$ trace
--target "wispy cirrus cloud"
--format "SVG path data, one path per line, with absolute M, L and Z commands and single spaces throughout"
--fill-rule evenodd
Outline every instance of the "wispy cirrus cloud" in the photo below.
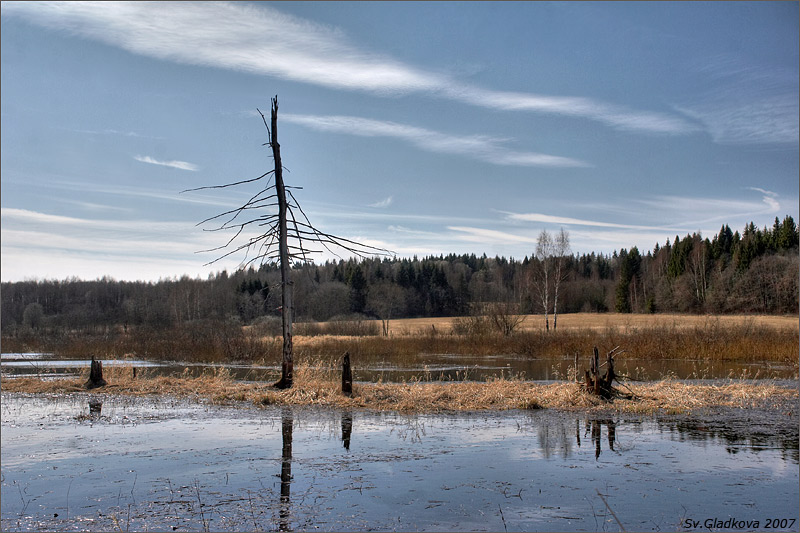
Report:
M 800 105 L 798 101 L 798 71 L 747 65 L 741 59 L 729 56 L 716 56 L 706 59 L 706 63 L 695 69 L 707 79 L 710 87 L 683 105 L 675 106 L 676 110 L 704 124 L 714 141 L 721 144 L 796 144 L 800 138 Z
M 664 222 L 658 225 L 627 223 L 618 223 L 553 215 L 545 213 L 516 213 L 504 211 L 498 211 L 506 216 L 507 220 L 518 222 L 533 222 L 548 226 L 556 226 L 598 228 L 628 232 L 669 232 L 681 233 L 700 230 L 707 233 L 716 231 L 710 224 L 720 222 L 730 223 L 734 225 L 745 224 L 755 218 L 780 214 L 782 207 L 777 193 L 757 187 L 749 187 L 745 189 L 760 193 L 761 199 L 745 198 L 719 198 L 661 195 L 627 200 L 627 214 L 634 219 L 657 220 Z M 610 233 L 615 238 L 619 237 L 619 233 Z M 599 235 L 603 233 L 596 230 L 590 230 Z M 643 208 L 636 209 L 637 204 Z
M 393 196 L 390 196 L 386 198 L 377 202 L 368 205 L 368 207 L 379 208 L 385 208 L 390 206 L 393 202 Z
M 188 162 L 175 160 L 165 161 L 157 160 L 149 156 L 136 155 L 132 157 L 138 161 L 145 163 L 174 168 L 182 170 L 193 171 L 199 171 L 199 166 Z
M 587 163 L 575 159 L 533 152 L 515 151 L 502 145 L 507 140 L 481 135 L 463 136 L 453 135 L 405 124 L 387 121 L 382 121 L 352 116 L 344 116 L 285 114 L 281 118 L 287 122 L 305 126 L 320 131 L 343 133 L 353 135 L 375 137 L 392 137 L 403 141 L 425 151 L 461 155 L 499 165 L 520 166 L 571 167 L 588 167 Z
M 653 226 L 629 224 L 623 224 L 573 218 L 550 215 L 542 213 L 507 213 L 508 219 L 511 220 L 527 222 L 537 222 L 550 225 L 583 226 L 624 229 L 643 230 L 674 230 L 676 229 L 663 226 Z
M 447 229 L 458 233 L 457 238 L 460 240 L 483 243 L 502 244 L 532 244 L 536 243 L 536 237 L 532 235 L 520 235 L 504 231 L 484 228 L 461 226 L 448 226 Z
M 90 218 L 66 216 L 31 210 L 3 207 L 0 211 L 2 219 L 2 274 L 4 280 L 20 280 L 32 277 L 55 279 L 77 276 L 85 279 L 115 272 L 124 279 L 157 279 L 175 272 L 189 272 L 200 273 L 204 260 L 198 258 L 197 251 L 220 245 L 219 236 L 194 231 L 195 221 L 168 222 L 148 219 Z M 236 263 L 232 261 L 222 266 L 235 268 Z
M 403 62 L 384 55 L 360 49 L 339 30 L 286 14 L 270 6 L 233 3 L 107 2 L 100 9 L 94 2 L 11 2 L 4 4 L 3 14 L 22 16 L 31 23 L 93 39 L 141 55 L 179 63 L 236 70 L 344 90 L 366 91 L 378 94 L 421 93 L 491 109 L 513 111 L 526 111 L 584 118 L 604 123 L 616 129 L 651 133 L 684 134 L 698 130 L 695 123 L 678 114 L 637 110 L 585 97 L 567 97 L 502 91 L 472 86 L 446 75 Z

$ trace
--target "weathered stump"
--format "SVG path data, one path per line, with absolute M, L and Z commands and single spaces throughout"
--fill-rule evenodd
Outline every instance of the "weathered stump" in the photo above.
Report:
M 90 371 L 90 375 L 85 385 L 85 389 L 92 389 L 105 386 L 107 385 L 107 381 L 103 379 L 102 362 L 95 360 L 94 356 L 92 356 Z
M 351 367 L 350 356 L 349 352 L 345 352 L 345 353 L 342 359 L 342 391 L 344 395 L 351 396 L 352 394 L 352 372 Z
M 613 382 L 617 377 L 614 370 L 614 362 L 613 358 L 616 348 L 607 354 L 605 364 L 607 367 L 606 373 L 601 376 L 600 373 L 599 352 L 597 347 L 594 347 L 593 355 L 590 361 L 590 370 L 585 370 L 584 381 L 584 388 L 589 392 L 608 400 L 615 396 L 617 392 L 612 385 Z

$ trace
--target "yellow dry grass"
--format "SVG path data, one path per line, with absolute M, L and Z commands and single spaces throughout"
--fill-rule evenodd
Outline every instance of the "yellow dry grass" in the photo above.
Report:
M 734 380 L 721 384 L 690 384 L 669 380 L 629 385 L 634 399 L 616 399 L 610 403 L 585 392 L 574 382 L 544 384 L 515 379 L 494 379 L 484 382 L 427 382 L 355 384 L 352 397 L 341 394 L 338 373 L 332 368 L 313 363 L 296 367 L 294 388 L 286 390 L 275 390 L 268 384 L 245 384 L 234 381 L 225 370 L 199 377 L 132 377 L 131 369 L 117 367 L 104 374 L 110 385 L 89 392 L 100 395 L 116 394 L 129 395 L 168 395 L 204 398 L 216 403 L 246 402 L 257 405 L 327 406 L 343 409 L 364 409 L 388 411 L 425 412 L 499 410 L 520 409 L 612 410 L 632 413 L 689 412 L 695 409 L 713 407 L 758 408 L 783 408 L 798 403 L 798 388 L 779 385 L 770 381 Z M 44 380 L 37 378 L 2 379 L 2 391 L 7 392 L 34 393 L 67 393 L 86 392 L 83 386 L 85 379 Z
M 721 327 L 736 326 L 749 323 L 755 327 L 790 328 L 800 331 L 800 322 L 796 316 L 752 315 L 700 315 L 678 314 L 635 314 L 613 313 L 571 313 L 558 315 L 558 329 L 582 329 L 603 330 L 611 328 L 627 329 L 632 328 L 653 328 L 668 327 L 685 328 L 702 327 L 711 320 L 718 321 Z M 390 321 L 390 333 L 396 335 L 411 335 L 430 331 L 433 327 L 441 333 L 451 332 L 456 317 L 400 319 Z M 542 314 L 535 315 L 525 315 L 519 329 L 523 331 L 532 331 L 544 329 L 544 319 Z M 552 328 L 552 314 L 550 320 Z

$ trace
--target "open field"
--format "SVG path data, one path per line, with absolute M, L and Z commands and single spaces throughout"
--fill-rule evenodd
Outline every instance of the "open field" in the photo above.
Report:
M 678 314 L 632 314 L 610 313 L 573 313 L 558 315 L 558 329 L 583 329 L 602 330 L 610 328 L 619 328 L 623 329 L 638 328 L 668 327 L 683 328 L 700 327 L 712 321 L 717 322 L 722 326 L 735 326 L 747 323 L 757 326 L 776 328 L 793 328 L 798 331 L 800 322 L 797 316 L 747 315 L 700 315 Z M 432 318 L 399 319 L 390 321 L 390 334 L 399 335 L 417 334 L 434 328 L 442 334 L 452 330 L 455 317 L 436 317 Z M 526 315 L 518 328 L 523 331 L 532 331 L 544 329 L 544 318 L 542 314 Z M 553 318 L 550 314 L 551 328 Z

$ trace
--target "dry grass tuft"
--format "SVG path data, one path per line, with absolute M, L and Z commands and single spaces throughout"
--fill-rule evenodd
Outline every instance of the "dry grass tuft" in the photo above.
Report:
M 737 380 L 721 384 L 690 384 L 669 380 L 630 385 L 634 399 L 616 399 L 611 404 L 583 391 L 577 384 L 570 382 L 540 384 L 513 378 L 497 378 L 482 382 L 430 382 L 384 383 L 354 384 L 352 398 L 340 393 L 341 383 L 337 368 L 316 361 L 296 366 L 295 386 L 291 389 L 279 391 L 266 384 L 245 384 L 234 381 L 224 369 L 198 377 L 150 377 L 141 373 L 134 379 L 131 367 L 115 367 L 104 373 L 109 386 L 93 390 L 92 394 L 155 395 L 170 395 L 203 398 L 222 404 L 245 402 L 260 406 L 274 405 L 325 406 L 346 409 L 365 409 L 389 411 L 428 412 L 526 409 L 604 410 L 611 409 L 621 412 L 642 413 L 679 413 L 707 407 L 776 408 L 798 400 L 798 389 L 778 385 L 770 381 Z M 50 393 L 84 392 L 85 377 L 77 379 L 45 380 L 37 378 L 2 379 L 3 392 Z

